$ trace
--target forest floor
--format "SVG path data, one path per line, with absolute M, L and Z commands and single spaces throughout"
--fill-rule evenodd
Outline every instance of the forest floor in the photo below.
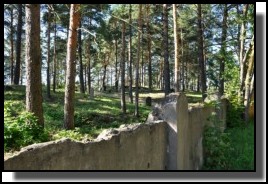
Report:
M 149 95 L 154 103 L 165 97 L 162 91 L 156 90 L 150 93 L 145 90 L 141 90 L 139 102 L 140 103 L 139 107 L 140 117 L 136 118 L 134 114 L 135 105 L 130 103 L 128 94 L 126 92 L 126 100 L 127 112 L 123 117 L 121 110 L 120 93 L 110 92 L 95 92 L 95 96 L 94 99 L 90 99 L 88 95 L 76 91 L 75 96 L 75 116 L 75 130 L 64 130 L 63 126 L 64 112 L 64 89 L 57 89 L 55 93 L 51 92 L 51 97 L 49 100 L 46 96 L 46 89 L 43 85 L 43 109 L 45 125 L 45 130 L 49 135 L 47 141 L 56 140 L 65 137 L 80 141 L 88 141 L 96 138 L 104 129 L 113 128 L 118 128 L 121 124 L 142 123 L 146 122 L 148 115 L 151 111 L 151 107 L 145 105 L 145 100 Z M 222 147 L 219 145 L 215 146 L 210 145 L 209 147 L 217 150 L 224 154 L 224 158 L 219 158 L 219 155 L 211 155 L 209 159 L 214 159 L 222 163 L 220 159 L 224 160 L 225 165 L 220 168 L 226 169 L 254 169 L 254 123 L 250 123 L 250 126 L 246 127 L 242 127 L 227 128 L 226 131 L 229 134 L 228 147 Z M 4 94 L 5 112 L 7 107 L 13 112 L 12 115 L 14 119 L 18 118 L 21 113 L 25 111 L 25 86 L 5 86 Z M 187 99 L 189 104 L 201 102 L 201 93 L 191 92 L 186 92 Z M 18 151 L 21 147 L 25 146 L 17 145 L 17 147 L 9 149 L 5 149 L 5 155 L 11 155 Z M 203 169 L 219 169 L 217 164 L 217 168 L 210 164 L 205 164 Z M 221 139 L 221 134 L 217 136 Z M 234 117 L 231 121 L 235 120 Z
M 123 117 L 121 110 L 120 93 L 110 92 L 95 92 L 94 99 L 90 99 L 87 94 L 83 94 L 77 91 L 75 93 L 75 111 L 74 115 L 75 121 L 75 131 L 67 131 L 63 129 L 64 109 L 64 89 L 56 89 L 56 93 L 51 92 L 51 97 L 49 100 L 46 96 L 46 89 L 43 85 L 43 109 L 45 128 L 49 134 L 51 140 L 55 140 L 64 137 L 68 137 L 79 141 L 95 139 L 99 133 L 108 128 L 117 128 L 122 124 L 141 123 L 145 122 L 151 110 L 151 107 L 145 105 L 145 98 L 149 96 L 153 99 L 153 103 L 165 97 L 164 94 L 161 90 L 156 90 L 150 93 L 145 89 L 141 89 L 139 104 L 139 108 L 140 118 L 134 117 L 135 105 L 130 103 L 128 94 L 126 92 L 126 100 L 127 112 Z M 14 119 L 25 110 L 25 86 L 6 85 L 5 87 L 4 96 L 5 104 L 7 103 L 11 106 L 14 113 Z M 201 100 L 201 94 L 188 92 L 187 94 L 189 102 L 196 102 Z

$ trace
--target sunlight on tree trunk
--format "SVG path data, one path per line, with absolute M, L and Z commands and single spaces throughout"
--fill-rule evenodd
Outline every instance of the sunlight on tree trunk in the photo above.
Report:
M 41 62 L 40 39 L 40 4 L 26 4 L 26 46 L 25 44 L 26 52 L 26 59 L 25 57 L 26 63 L 26 111 L 33 112 L 35 116 L 37 116 L 39 124 L 44 127 L 43 109 L 42 104 L 42 96 L 41 73 Z
M 64 128 L 67 129 L 74 129 L 74 105 L 75 83 L 75 71 L 76 61 L 75 63 L 76 57 L 77 36 L 77 30 L 79 26 L 80 18 L 80 4 L 71 4 L 70 13 L 70 18 L 68 39 L 67 50 L 66 64 L 67 68 L 66 73 L 65 96 L 64 111 Z
M 139 70 L 140 54 L 140 38 L 142 30 L 142 6 L 143 5 L 139 4 L 138 27 L 138 41 L 137 46 L 138 44 L 137 50 L 137 54 L 136 69 L 135 86 L 136 90 L 135 88 L 135 116 L 138 117 L 139 117 Z
M 198 4 L 198 33 L 199 41 L 198 39 L 199 47 L 198 45 L 199 55 L 198 59 L 199 57 L 200 74 L 201 81 L 202 97 L 203 102 L 207 95 L 206 94 L 207 89 L 206 84 L 206 78 L 204 62 L 203 45 L 203 36 L 202 19 L 202 13 L 201 4 Z M 199 85 L 198 83 L 197 85 Z
M 175 92 L 179 92 L 179 73 L 180 75 L 179 66 L 179 47 L 178 43 L 179 45 L 178 31 L 177 27 L 178 25 L 177 21 L 176 4 L 173 4 L 173 17 L 174 33 L 174 38 L 175 54 L 175 77 L 174 82 Z
M 18 85 L 19 83 L 20 74 L 21 66 L 21 43 L 22 27 L 22 4 L 18 4 L 18 19 L 17 30 L 17 34 L 16 39 L 17 37 L 16 44 L 16 62 L 14 74 L 14 84 Z
M 122 21 L 122 45 L 121 62 L 121 109 L 123 114 L 127 113 L 126 112 L 126 108 L 125 95 L 125 23 L 126 22 Z
M 51 21 L 50 23 L 51 19 L 50 21 L 51 14 L 50 5 L 47 6 L 49 6 L 48 9 L 48 17 L 47 24 L 48 22 L 47 33 L 47 97 L 50 98 L 51 98 L 50 91 L 50 29 Z

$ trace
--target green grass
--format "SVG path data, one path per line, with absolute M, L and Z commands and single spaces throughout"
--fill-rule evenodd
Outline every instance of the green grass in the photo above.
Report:
M 140 123 L 145 122 L 148 115 L 152 108 L 146 106 L 141 102 L 139 107 L 140 117 L 136 118 L 134 115 L 134 111 L 135 107 L 134 104 L 127 103 L 127 113 L 123 116 L 121 112 L 120 98 L 111 97 L 106 95 L 99 94 L 93 99 L 89 99 L 88 95 L 77 92 L 75 94 L 75 98 L 74 102 L 75 106 L 75 111 L 74 115 L 75 121 L 75 130 L 70 130 L 66 131 L 63 127 L 64 111 L 64 89 L 57 89 L 55 93 L 51 92 L 52 99 L 47 99 L 45 90 L 47 89 L 43 86 L 43 110 L 45 125 L 45 129 L 49 134 L 50 140 L 54 140 L 66 137 L 81 141 L 84 140 L 88 140 L 96 138 L 101 131 L 108 128 L 118 128 L 122 124 Z M 4 90 L 4 96 L 5 102 L 11 102 L 14 110 L 14 117 L 18 116 L 21 113 L 25 110 L 25 86 L 10 86 L 14 89 Z M 126 96 L 127 100 L 129 98 Z
M 241 125 L 239 127 L 227 128 L 223 134 L 218 131 L 213 130 L 213 128 L 208 129 L 205 133 L 204 144 L 204 148 L 206 153 L 204 166 L 203 167 L 204 170 L 254 170 L 254 124 L 255 123 L 251 122 L 247 125 L 249 126 Z
M 248 126 L 243 126 L 239 127 L 231 128 L 227 130 L 230 134 L 231 136 L 231 147 L 234 147 L 233 148 L 230 153 L 230 168 L 234 169 L 235 170 L 253 170 L 254 168 L 254 123 L 250 122 Z
M 55 94 L 51 90 L 51 98 L 47 99 L 46 86 L 42 86 L 43 94 L 43 111 L 45 128 L 45 132 L 48 132 L 49 136 L 49 140 L 54 140 L 66 137 L 81 141 L 86 140 L 90 140 L 96 138 L 100 132 L 101 132 L 105 129 L 112 128 L 117 128 L 122 124 L 141 123 L 146 121 L 148 115 L 151 110 L 151 108 L 144 105 L 145 97 L 150 96 L 157 101 L 164 97 L 164 93 L 158 90 L 150 93 L 145 90 L 140 95 L 140 101 L 139 109 L 140 117 L 136 118 L 134 115 L 135 108 L 134 104 L 129 103 L 128 95 L 126 93 L 127 109 L 127 113 L 123 116 L 121 112 L 121 106 L 119 93 L 105 93 L 95 92 L 95 98 L 90 100 L 87 94 L 82 94 L 76 91 L 74 100 L 75 108 L 74 116 L 75 122 L 75 129 L 66 131 L 63 127 L 64 113 L 64 88 L 57 89 Z M 4 96 L 5 102 L 10 102 L 13 110 L 11 115 L 15 118 L 18 118 L 25 110 L 25 86 L 18 86 L 12 85 L 4 91 Z M 187 92 L 186 94 L 189 102 L 196 102 L 201 100 L 201 94 Z M 18 150 L 18 148 L 14 149 L 14 150 Z

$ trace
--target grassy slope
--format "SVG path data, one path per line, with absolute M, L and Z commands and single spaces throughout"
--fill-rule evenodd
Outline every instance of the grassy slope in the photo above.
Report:
M 150 107 L 140 104 L 140 118 L 138 119 L 133 116 L 134 112 L 134 104 L 127 103 L 127 114 L 124 116 L 122 116 L 120 108 L 120 98 L 108 97 L 108 95 L 102 96 L 97 96 L 93 99 L 89 99 L 87 95 L 78 93 L 76 91 L 75 98 L 75 127 L 76 127 L 74 131 L 66 131 L 63 129 L 64 109 L 64 89 L 58 89 L 56 94 L 52 93 L 52 99 L 46 99 L 45 88 L 44 87 L 43 92 L 44 97 L 43 102 L 44 117 L 45 123 L 45 128 L 49 133 L 51 137 L 51 140 L 58 139 L 62 137 L 69 137 L 78 140 L 91 139 L 96 138 L 99 133 L 104 129 L 109 128 L 114 128 L 118 127 L 122 124 L 134 123 L 141 122 L 145 122 L 146 119 L 150 111 Z M 25 108 L 25 87 L 21 86 L 12 86 L 13 90 L 5 90 L 4 97 L 6 102 L 10 101 L 13 105 L 13 107 L 16 111 L 16 114 L 20 114 Z

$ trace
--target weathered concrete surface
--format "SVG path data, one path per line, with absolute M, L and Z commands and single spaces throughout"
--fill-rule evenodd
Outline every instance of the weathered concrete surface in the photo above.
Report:
M 174 93 L 171 94 L 165 97 L 165 99 L 155 106 L 152 113 L 150 113 L 147 119 L 147 122 L 151 122 L 157 120 L 163 120 L 168 123 L 167 124 L 167 131 L 168 137 L 166 155 L 167 153 L 167 158 L 166 169 L 169 170 L 176 170 L 177 168 L 177 147 L 178 141 L 177 124 L 177 115 L 178 117 L 179 113 L 177 110 L 177 105 L 178 95 L 180 94 Z
M 64 139 L 57 141 L 37 144 L 26 147 L 17 154 L 4 160 L 4 169 L 7 170 L 140 170 L 164 170 L 166 162 L 166 152 L 167 138 L 166 123 L 163 121 L 158 121 L 153 123 L 141 124 L 126 126 L 101 134 L 97 139 L 91 142 L 85 143 L 73 141 L 69 139 Z
M 226 107 L 227 99 L 221 99 L 219 103 L 209 105 L 199 104 L 195 104 L 194 106 L 188 107 L 187 97 L 182 93 L 172 93 L 165 98 L 165 100 L 155 106 L 153 112 L 149 114 L 147 122 L 151 122 L 157 120 L 163 120 L 167 122 L 168 141 L 167 144 L 167 170 L 197 170 L 201 168 L 203 163 L 203 133 L 205 125 L 210 126 L 214 126 L 212 115 L 214 114 L 215 118 L 221 123 L 219 125 L 222 130 L 224 130 L 226 126 Z
M 218 123 L 219 128 L 223 131 L 226 127 L 226 117 L 227 99 L 223 98 L 216 105 L 204 106 L 204 104 L 194 105 L 196 106 L 189 107 L 188 111 L 189 115 L 189 136 L 190 134 L 189 141 L 189 157 L 190 155 L 189 164 L 189 169 L 193 170 L 197 170 L 202 168 L 204 155 L 203 150 L 203 144 L 202 146 L 204 128 L 206 125 L 209 126 L 215 126 L 215 118 Z M 214 119 L 212 118 L 214 115 L 215 117 Z
M 189 145 L 189 169 L 192 170 L 197 170 L 201 168 L 203 163 L 203 144 L 202 146 L 204 126 L 207 124 L 210 124 L 208 117 L 210 117 L 213 112 L 215 111 L 215 107 L 204 107 L 204 105 L 197 105 L 199 106 L 190 107 L 188 111 L 189 117 Z
M 190 136 L 189 127 L 188 107 L 188 102 L 186 97 L 184 93 L 179 93 L 177 103 L 177 113 L 179 113 L 177 116 L 177 121 L 178 125 L 177 129 L 178 133 L 178 144 L 177 165 L 177 169 L 180 170 L 188 170 L 189 168 L 189 145 L 191 144 L 189 140 Z

